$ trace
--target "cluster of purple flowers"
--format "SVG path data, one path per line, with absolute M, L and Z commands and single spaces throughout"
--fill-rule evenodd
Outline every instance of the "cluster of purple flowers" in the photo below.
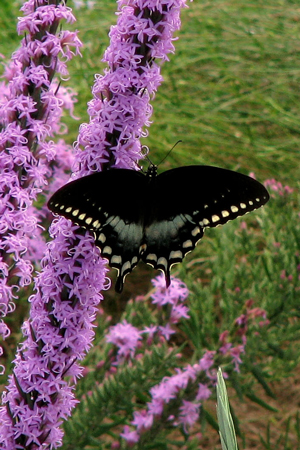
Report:
M 133 358 L 141 340 L 143 335 L 147 336 L 147 346 L 150 346 L 156 338 L 162 338 L 166 341 L 169 341 L 171 337 L 175 332 L 174 325 L 179 323 L 182 318 L 189 318 L 188 313 L 188 307 L 183 304 L 188 296 L 189 292 L 185 284 L 178 279 L 173 277 L 171 278 L 172 282 L 168 289 L 165 288 L 165 276 L 161 275 L 152 280 L 155 290 L 152 296 L 152 302 L 156 307 L 157 310 L 168 305 L 168 314 L 166 325 L 162 326 L 151 325 L 150 327 L 146 327 L 142 330 L 139 330 L 130 324 L 125 320 L 123 322 L 111 327 L 109 332 L 106 337 L 107 342 L 114 344 L 118 349 L 116 359 L 112 364 L 119 365 Z
M 266 326 L 270 323 L 266 318 L 266 313 L 262 308 L 253 307 L 253 300 L 251 299 L 245 302 L 245 313 L 235 320 L 235 331 L 230 334 L 227 330 L 220 334 L 220 347 L 217 351 L 206 350 L 201 358 L 197 363 L 176 369 L 176 373 L 172 376 L 164 377 L 162 381 L 150 389 L 151 400 L 147 404 L 147 409 L 137 410 L 131 423 L 132 427 L 126 425 L 121 436 L 131 445 L 139 441 L 144 432 L 151 429 L 157 421 L 165 420 L 174 426 L 181 426 L 186 433 L 196 423 L 199 418 L 202 403 L 210 397 L 217 380 L 217 365 L 230 362 L 238 373 L 242 362 L 241 355 L 245 353 L 245 348 L 247 341 L 246 335 L 249 326 L 260 327 Z M 151 295 L 157 313 L 158 309 L 164 308 L 168 312 L 164 316 L 165 326 L 150 326 L 140 330 L 125 321 L 110 328 L 107 337 L 107 341 L 115 345 L 118 349 L 116 354 L 111 361 L 112 366 L 128 364 L 132 361 L 145 353 L 145 348 L 161 339 L 168 342 L 171 336 L 176 332 L 173 326 L 181 321 L 189 318 L 188 307 L 184 305 L 189 293 L 187 287 L 178 279 L 172 277 L 172 282 L 170 287 L 166 290 L 163 274 L 152 280 L 155 290 Z M 175 321 L 173 311 L 179 304 L 181 307 Z M 236 340 L 241 343 L 233 345 Z M 147 336 L 143 341 L 142 336 Z M 168 329 L 168 334 L 164 331 Z M 223 377 L 227 377 L 226 372 Z
M 61 32 L 56 36 L 56 31 L 62 19 L 72 23 L 75 19 L 70 9 L 62 5 L 48 5 L 48 1 L 26 1 L 23 7 L 24 17 L 19 19 L 18 33 L 26 33 L 19 48 L 12 56 L 11 62 L 6 66 L 0 89 L 0 206 L 1 210 L 0 223 L 0 266 L 1 270 L 0 287 L 1 334 L 5 339 L 10 332 L 3 319 L 8 313 L 14 310 L 13 300 L 17 298 L 19 289 L 32 284 L 33 262 L 40 260 L 45 250 L 45 242 L 43 237 L 41 224 L 47 213 L 45 208 L 37 210 L 34 205 L 39 193 L 42 193 L 53 176 L 58 184 L 66 180 L 65 171 L 70 165 L 70 147 L 61 140 L 56 144 L 52 139 L 55 135 L 65 132 L 60 121 L 64 109 L 68 109 L 71 115 L 75 98 L 73 91 L 58 86 L 58 82 L 54 77 L 55 71 L 66 77 L 66 62 L 79 52 L 81 44 L 75 33 Z
M 84 234 L 68 221 L 61 218 L 53 221 L 51 228 L 52 239 L 41 262 L 42 270 L 35 280 L 35 294 L 30 297 L 30 316 L 22 329 L 25 340 L 20 346 L 14 362 L 13 374 L 2 399 L 4 405 L 0 410 L 0 445 L 2 449 L 59 447 L 62 442 L 61 421 L 69 416 L 75 404 L 73 385 L 65 381 L 65 376 L 70 376 L 74 384 L 83 371 L 77 361 L 82 360 L 92 344 L 94 322 L 98 304 L 102 298 L 101 291 L 109 286 L 106 276 L 106 268 L 90 235 Z M 61 18 L 69 22 L 75 18 L 63 2 L 40 0 L 28 0 L 23 7 L 24 16 L 19 22 L 19 30 L 28 34 L 13 58 L 14 64 L 9 70 L 14 71 L 6 99 L 1 105 L 0 120 L 3 126 L 0 142 L 6 158 L 2 162 L 3 173 L 7 177 L 2 187 L 2 211 L 7 221 L 0 228 L 4 230 L 1 247 L 16 264 L 29 245 L 24 236 L 33 236 L 37 221 L 32 213 L 28 221 L 26 214 L 53 173 L 53 161 L 59 148 L 51 140 L 45 141 L 61 131 L 59 121 L 64 99 L 59 99 L 53 79 L 55 70 L 66 77 L 66 61 L 79 52 L 80 44 L 76 33 L 57 31 Z M 186 5 L 184 0 L 153 1 L 134 0 L 119 2 L 118 24 L 110 30 L 111 44 L 103 58 L 110 65 L 104 76 L 96 76 L 92 100 L 89 105 L 90 122 L 81 126 L 76 147 L 77 151 L 73 166 L 76 177 L 100 170 L 105 166 L 132 167 L 142 157 L 140 139 L 147 134 L 141 127 L 148 126 L 152 110 L 149 100 L 162 80 L 156 58 L 167 60 L 167 53 L 174 50 L 172 42 L 174 31 L 180 27 L 179 10 Z M 11 287 L 2 308 L 6 314 L 13 295 Z M 8 265 L 3 267 L 3 291 L 8 285 Z M 12 211 L 18 218 L 13 221 L 10 216 Z M 26 225 L 18 235 L 21 222 Z M 60 157 L 59 166 L 65 159 Z M 31 268 L 27 272 L 31 277 Z
M 185 7 L 185 0 L 143 1 L 145 0 L 118 1 L 120 11 L 117 25 L 112 27 L 109 34 L 110 44 L 104 55 L 103 61 L 109 63 L 104 75 L 96 75 L 93 90 L 93 99 L 89 102 L 88 111 L 90 118 L 90 122 L 81 126 L 76 148 L 85 147 L 85 152 L 78 151 L 74 170 L 81 168 L 81 175 L 85 175 L 93 171 L 103 170 L 103 165 L 131 168 L 137 168 L 136 163 L 142 156 L 140 138 L 147 136 L 147 132 L 142 127 L 150 125 L 150 119 L 152 112 L 152 107 L 149 102 L 150 97 L 154 97 L 155 92 L 162 81 L 159 66 L 153 61 L 156 59 L 167 60 L 167 53 L 175 51 L 172 43 L 174 31 L 180 28 L 180 8 Z
M 271 192 L 271 196 L 273 197 L 276 195 L 278 195 L 282 197 L 293 193 L 294 189 L 287 185 L 283 186 L 283 184 L 274 179 L 269 179 L 265 181 L 265 185 Z

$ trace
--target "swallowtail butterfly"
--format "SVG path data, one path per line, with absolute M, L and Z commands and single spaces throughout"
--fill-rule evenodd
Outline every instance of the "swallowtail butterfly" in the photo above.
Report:
M 211 166 L 188 166 L 172 169 L 157 175 L 157 166 L 150 165 L 146 174 L 141 172 L 127 169 L 113 169 L 92 174 L 73 181 L 60 188 L 49 200 L 48 205 L 50 210 L 69 219 L 74 223 L 93 232 L 96 245 L 100 248 L 102 256 L 108 259 L 110 267 L 117 269 L 118 275 L 115 290 L 121 293 L 125 278 L 141 260 L 164 273 L 167 288 L 170 284 L 170 269 L 173 264 L 180 263 L 188 252 L 194 249 L 207 227 L 216 227 L 262 206 L 268 201 L 269 195 L 264 186 L 254 179 L 236 172 Z

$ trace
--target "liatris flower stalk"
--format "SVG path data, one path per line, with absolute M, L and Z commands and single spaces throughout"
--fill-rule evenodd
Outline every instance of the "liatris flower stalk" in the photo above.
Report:
M 253 300 L 248 300 L 245 304 L 245 314 L 235 319 L 235 326 L 231 334 L 227 330 L 221 333 L 219 340 L 221 345 L 217 350 L 206 350 L 200 360 L 193 365 L 189 364 L 175 370 L 175 374 L 163 378 L 161 382 L 154 386 L 150 390 L 151 401 L 147 402 L 147 409 L 137 410 L 133 413 L 134 419 L 130 422 L 134 429 L 126 425 L 121 436 L 127 441 L 128 445 L 139 442 L 142 444 L 142 439 L 146 432 L 159 423 L 168 423 L 174 426 L 180 426 L 186 435 L 199 418 L 203 402 L 210 397 L 217 380 L 217 367 L 222 364 L 231 363 L 235 371 L 239 372 L 247 340 L 248 326 L 259 328 L 268 325 L 266 318 L 266 312 L 260 308 L 253 308 Z M 125 361 L 129 363 L 145 353 L 145 346 L 149 347 L 149 341 L 141 342 L 141 336 L 145 334 L 151 335 L 151 339 L 160 334 L 166 341 L 170 338 L 160 331 L 166 329 L 168 325 L 150 328 L 140 331 L 129 323 L 124 322 L 111 328 L 106 340 L 117 346 L 118 350 L 114 366 L 123 365 Z M 151 296 L 156 307 L 164 308 L 169 312 L 168 321 L 173 324 L 173 307 L 184 302 L 188 294 L 186 286 L 179 280 L 173 278 L 171 286 L 167 291 L 164 286 L 164 278 L 161 274 L 153 282 L 156 289 Z M 181 319 L 188 319 L 186 306 Z M 261 317 L 263 321 L 257 322 Z M 232 344 L 237 341 L 237 345 Z
M 24 342 L 20 348 L 14 363 L 13 375 L 9 378 L 9 384 L 3 396 L 4 407 L 0 410 L 0 443 L 2 449 L 56 448 L 62 444 L 61 423 L 70 413 L 75 404 L 73 386 L 82 371 L 78 363 L 90 348 L 94 334 L 93 327 L 97 306 L 102 298 L 100 291 L 108 287 L 105 266 L 90 234 L 81 232 L 67 220 L 60 218 L 53 222 L 51 232 L 54 237 L 42 262 L 43 269 L 35 282 L 36 294 L 30 298 L 31 305 L 30 318 L 23 326 Z M 89 106 L 90 124 L 81 126 L 78 142 L 78 151 L 75 162 L 76 177 L 101 169 L 104 165 L 124 167 L 134 166 L 134 162 L 141 157 L 139 138 L 143 136 L 142 126 L 148 125 L 151 112 L 149 97 L 161 82 L 160 69 L 154 62 L 155 58 L 167 59 L 167 53 L 173 51 L 172 38 L 173 32 L 180 27 L 179 12 L 185 0 L 166 0 L 159 2 L 137 1 L 119 1 L 120 12 L 117 25 L 110 30 L 111 44 L 104 56 L 110 67 L 103 77 L 97 77 L 93 90 L 94 97 Z M 74 384 L 65 381 L 66 376 L 70 376 Z M 79 152 L 79 145 L 84 146 L 84 152 Z
M 89 105 L 90 123 L 81 127 L 78 144 L 84 146 L 87 151 L 77 155 L 77 168 L 82 167 L 81 175 L 102 169 L 104 165 L 123 167 L 135 167 L 134 162 L 141 158 L 140 150 L 141 146 L 139 139 L 147 134 L 142 127 L 150 124 L 149 120 L 153 110 L 149 102 L 149 96 L 153 96 L 162 80 L 159 66 L 153 62 L 157 58 L 167 61 L 167 53 L 174 51 L 172 36 L 175 30 L 180 28 L 179 11 L 185 4 L 185 0 L 166 0 L 159 2 L 147 2 L 143 0 L 125 1 L 121 0 L 117 3 L 122 11 L 119 17 L 117 26 L 111 28 L 110 35 L 111 44 L 106 51 L 103 59 L 109 66 L 104 76 L 97 76 L 93 89 L 94 98 Z
M 63 132 L 60 121 L 62 109 L 67 107 L 72 113 L 73 93 L 58 87 L 58 82 L 53 78 L 56 71 L 66 77 L 66 62 L 79 52 L 81 44 L 75 32 L 57 31 L 62 19 L 72 23 L 75 19 L 70 9 L 56 1 L 40 0 L 28 0 L 23 7 L 24 17 L 19 19 L 18 33 L 26 33 L 19 49 L 13 54 L 11 63 L 7 66 L 4 76 L 9 83 L 2 82 L 0 100 L 0 200 L 1 209 L 0 222 L 0 271 L 0 311 L 2 318 L 15 309 L 13 302 L 19 289 L 28 286 L 32 281 L 33 266 L 31 261 L 44 252 L 45 244 L 41 236 L 39 221 L 41 219 L 32 204 L 37 198 L 38 194 L 44 190 L 55 169 L 54 162 L 58 151 L 60 151 L 58 166 L 62 167 L 65 154 L 69 147 L 61 141 L 57 144 L 50 140 L 54 135 Z M 9 334 L 9 330 L 2 320 L 0 333 L 4 338 Z

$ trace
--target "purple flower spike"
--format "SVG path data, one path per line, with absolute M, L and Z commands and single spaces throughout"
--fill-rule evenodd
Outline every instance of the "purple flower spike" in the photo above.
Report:
M 43 268 L 35 283 L 36 294 L 30 298 L 31 305 L 30 318 L 23 326 L 24 342 L 21 346 L 14 362 L 14 370 L 3 398 L 4 405 L 0 410 L 0 449 L 58 448 L 62 443 L 61 422 L 69 416 L 75 403 L 72 385 L 64 380 L 69 375 L 74 385 L 82 370 L 78 363 L 91 347 L 94 334 L 93 329 L 97 306 L 102 298 L 100 291 L 107 288 L 106 269 L 92 237 L 64 218 L 54 219 L 51 228 L 53 238 L 41 263 Z M 155 57 L 167 61 L 167 54 L 173 50 L 172 34 L 180 25 L 179 16 L 180 10 L 185 4 L 184 0 L 158 2 L 144 1 L 119 2 L 120 12 L 117 25 L 110 30 L 111 44 L 104 56 L 110 67 L 103 77 L 97 75 L 93 89 L 94 99 L 89 103 L 90 122 L 81 126 L 77 144 L 78 150 L 74 165 L 75 177 L 89 174 L 93 171 L 101 170 L 103 166 L 136 167 L 136 161 L 142 157 L 139 139 L 146 135 L 142 127 L 148 126 L 152 110 L 148 100 L 162 81 L 159 68 L 154 62 Z M 50 75 L 55 67 L 50 57 L 56 58 L 59 50 L 57 36 L 49 36 L 49 21 L 54 18 L 53 29 L 60 18 L 72 19 L 69 8 L 53 6 L 48 16 L 41 0 L 27 1 L 22 10 L 37 21 L 35 25 L 27 18 L 20 26 L 34 36 L 39 23 L 45 29 L 43 41 L 31 43 L 25 51 L 17 53 L 16 57 L 24 65 L 32 58 L 45 58 Z M 37 113 L 35 119 L 41 120 L 38 113 L 44 109 L 39 97 L 27 102 L 22 97 L 18 103 L 22 115 L 21 122 L 30 124 L 31 129 L 37 129 L 32 122 L 32 114 Z M 77 52 L 78 48 L 75 33 L 70 46 L 70 35 L 65 33 L 60 44 L 67 59 Z M 55 110 L 57 102 L 45 92 L 46 110 Z M 32 136 L 18 127 L 18 137 L 32 141 Z M 8 113 L 12 118 L 15 113 L 15 105 L 12 100 Z M 31 173 L 41 180 L 40 172 L 35 166 Z M 54 150 L 46 145 L 41 148 L 48 159 L 48 150 Z M 133 432 L 125 437 L 132 442 L 137 439 Z M 127 351 L 132 352 L 136 343 L 129 342 Z M 58 62 L 59 72 L 64 73 L 65 66 Z M 35 81 L 38 74 L 33 71 L 30 76 Z M 20 77 L 19 83 L 26 87 L 26 82 Z M 33 190 L 41 189 L 38 184 Z M 86 151 L 79 151 L 80 146 Z M 45 126 L 43 133 L 48 132 Z
M 154 62 L 155 58 L 167 60 L 167 54 L 174 51 L 174 47 L 172 43 L 174 31 L 180 28 L 180 8 L 185 7 L 185 0 L 167 1 L 162 2 L 135 0 L 131 1 L 119 1 L 118 5 L 120 10 L 117 25 L 112 27 L 110 33 L 110 45 L 104 55 L 103 61 L 107 62 L 109 66 L 105 71 L 104 76 L 96 75 L 95 83 L 93 89 L 94 98 L 89 104 L 90 123 L 81 126 L 78 145 L 86 148 L 90 152 L 80 152 L 77 160 L 83 168 L 82 175 L 101 170 L 104 165 L 130 168 L 136 168 L 135 162 L 141 158 L 141 146 L 139 138 L 147 136 L 147 131 L 143 130 L 143 126 L 149 126 L 152 109 L 149 100 L 155 93 L 162 80 L 159 66 Z
M 98 305 L 103 296 L 98 292 L 105 288 L 106 283 L 104 263 L 93 244 L 91 236 L 81 236 L 81 240 L 74 235 L 75 227 L 63 218 L 53 223 L 53 232 L 57 232 L 57 238 L 50 243 L 45 257 L 42 262 L 44 269 L 36 280 L 36 294 L 29 299 L 31 303 L 30 318 L 23 326 L 23 334 L 26 339 L 20 348 L 14 363 L 13 376 L 10 377 L 8 388 L 3 397 L 4 406 L 0 410 L 0 444 L 2 449 L 29 448 L 35 445 L 40 448 L 51 444 L 56 447 L 61 445 L 62 433 L 60 429 L 61 421 L 69 416 L 76 403 L 72 387 L 64 380 L 66 376 L 72 377 L 74 383 L 81 374 L 82 370 L 76 361 L 81 360 L 89 349 L 94 335 L 93 327 Z
M 19 49 L 13 54 L 12 61 L 6 68 L 4 76 L 8 84 L 3 83 L 0 92 L 0 239 L 1 260 L 0 301 L 0 313 L 2 318 L 13 310 L 12 306 L 18 286 L 24 288 L 32 283 L 33 267 L 31 261 L 36 261 L 45 251 L 45 244 L 39 224 L 44 216 L 32 206 L 40 193 L 57 170 L 61 172 L 59 168 L 63 153 L 57 159 L 57 151 L 63 148 L 64 154 L 69 149 L 64 143 L 55 144 L 46 140 L 64 131 L 60 122 L 63 108 L 73 109 L 74 94 L 62 88 L 58 89 L 58 81 L 53 81 L 56 70 L 65 76 L 66 72 L 66 62 L 79 52 L 81 44 L 75 33 L 66 32 L 56 33 L 62 19 L 72 23 L 75 19 L 70 9 L 61 4 L 50 4 L 45 0 L 30 0 L 25 3 L 22 9 L 25 15 L 19 19 L 18 33 L 26 33 Z M 0 332 L 4 339 L 9 333 L 8 327 L 2 326 Z

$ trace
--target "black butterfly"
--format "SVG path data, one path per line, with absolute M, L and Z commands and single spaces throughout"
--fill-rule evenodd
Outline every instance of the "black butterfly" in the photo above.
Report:
M 103 257 L 108 259 L 110 267 L 117 269 L 118 275 L 115 290 L 120 293 L 122 291 L 125 277 L 141 260 L 164 273 L 167 288 L 170 284 L 170 269 L 172 265 L 181 262 L 187 253 L 194 249 L 197 243 L 203 237 L 205 227 L 216 227 L 262 206 L 269 200 L 269 195 L 264 186 L 254 179 L 239 173 L 211 166 L 187 166 L 169 170 L 157 176 L 157 166 L 150 165 L 146 174 L 138 171 L 123 169 L 113 169 L 92 174 L 71 182 L 62 187 L 49 199 L 48 206 L 50 210 L 71 220 L 76 224 L 93 232 L 96 244 L 100 249 Z

